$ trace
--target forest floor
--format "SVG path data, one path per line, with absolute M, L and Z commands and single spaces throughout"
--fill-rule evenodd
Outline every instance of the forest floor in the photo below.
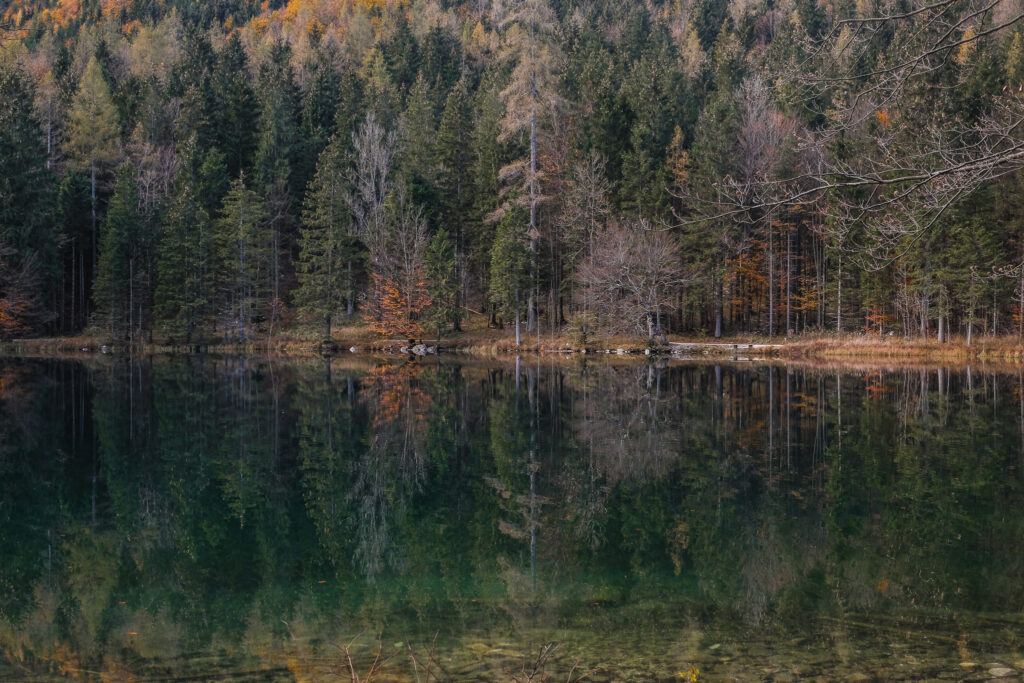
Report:
M 632 336 L 597 336 L 586 344 L 587 353 L 642 354 L 648 349 L 688 357 L 714 356 L 828 360 L 837 361 L 965 362 L 974 360 L 1024 364 L 1024 342 L 1017 336 L 975 336 L 969 347 L 964 336 L 955 336 L 941 345 L 935 339 L 895 336 L 882 337 L 857 333 L 830 333 L 768 338 L 762 335 L 735 335 L 719 339 L 695 335 L 669 335 L 669 347 L 650 346 L 645 338 Z M 522 333 L 522 346 L 515 346 L 513 330 L 489 327 L 484 316 L 475 316 L 464 322 L 462 332 L 446 334 L 439 340 L 428 338 L 419 341 L 425 345 L 468 354 L 496 356 L 513 353 L 573 353 L 578 347 L 568 330 Z M 297 327 L 244 344 L 209 344 L 202 349 L 209 352 L 307 356 L 321 355 L 322 335 L 313 328 Z M 103 333 L 87 333 L 75 336 L 25 339 L 0 344 L 0 355 L 72 355 L 126 350 L 108 341 Z M 409 340 L 383 339 L 363 325 L 334 327 L 332 337 L 336 352 L 360 351 L 400 353 L 403 347 L 411 347 Z M 157 338 L 136 348 L 140 353 L 163 353 L 186 352 L 194 349 Z

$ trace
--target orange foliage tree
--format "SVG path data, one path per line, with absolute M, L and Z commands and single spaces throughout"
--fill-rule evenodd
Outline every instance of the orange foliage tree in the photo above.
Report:
M 370 324 L 371 329 L 382 336 L 397 336 L 402 338 L 413 339 L 422 337 L 422 330 L 418 321 L 419 317 L 432 303 L 422 268 L 418 268 L 405 283 L 377 273 L 372 274 L 373 283 L 372 290 L 368 296 L 366 309 L 371 319 Z

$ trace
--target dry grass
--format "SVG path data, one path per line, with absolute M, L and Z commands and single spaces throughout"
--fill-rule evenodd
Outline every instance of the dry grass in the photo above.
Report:
M 918 361 L 964 362 L 970 360 L 1010 362 L 1018 363 L 1024 361 L 1024 346 L 1018 337 L 976 337 L 968 347 L 965 337 L 954 337 L 949 342 L 941 344 L 934 340 L 898 337 L 879 337 L 853 334 L 804 337 L 785 342 L 781 354 L 790 357 L 834 359 L 876 359 Z
M 677 337 L 672 340 L 708 345 L 703 351 L 710 354 L 733 354 L 732 344 L 772 344 L 778 347 L 758 350 L 758 355 L 790 359 L 852 362 L 857 361 L 888 361 L 904 363 L 959 363 L 977 361 L 1019 364 L 1024 363 L 1024 343 L 1017 337 L 976 337 L 968 348 L 965 337 L 954 337 L 947 343 L 904 337 L 881 337 L 859 334 L 823 334 L 773 339 L 749 335 L 718 339 Z M 527 353 L 558 354 L 574 350 L 571 338 L 566 332 L 523 333 L 523 345 L 515 346 L 513 328 L 497 329 L 489 326 L 486 316 L 474 315 L 463 321 L 463 331 L 443 336 L 439 345 L 448 350 L 481 356 L 498 356 Z M 211 352 L 298 357 L 320 356 L 322 339 L 320 329 L 296 326 L 270 338 L 263 338 L 244 345 L 210 345 L 204 349 Z M 19 340 L 0 345 L 0 355 L 55 355 L 68 356 L 98 352 L 106 342 L 100 334 L 83 334 L 74 337 Z M 339 351 L 353 347 L 365 351 L 395 351 L 408 340 L 381 339 L 362 324 L 334 327 L 332 338 Z M 643 338 L 616 336 L 596 338 L 587 348 L 598 351 L 622 349 L 631 352 L 641 352 L 648 346 Z M 155 339 L 153 343 L 136 347 L 140 353 L 169 353 L 187 351 L 187 347 L 168 344 L 166 340 Z M 428 336 L 423 342 L 431 346 L 438 342 Z

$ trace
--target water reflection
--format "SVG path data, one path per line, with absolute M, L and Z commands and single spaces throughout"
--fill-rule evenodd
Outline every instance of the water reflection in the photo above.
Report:
M 545 360 L 416 362 L 349 358 L 286 363 L 241 358 L 183 357 L 76 362 L 6 360 L 0 363 L 0 569 L 0 677 L 215 676 L 244 672 L 287 679 L 352 678 L 348 654 L 361 677 L 372 667 L 379 646 L 388 675 L 421 675 L 432 661 L 435 678 L 507 680 L 528 664 L 562 680 L 600 666 L 594 679 L 672 678 L 696 665 L 704 678 L 987 675 L 991 664 L 1023 669 L 1024 515 L 1020 508 L 1024 428 L 1023 376 L 972 368 L 846 369 L 761 365 L 575 362 Z

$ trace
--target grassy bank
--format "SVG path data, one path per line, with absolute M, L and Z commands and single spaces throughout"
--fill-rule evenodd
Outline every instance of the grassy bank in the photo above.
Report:
M 942 345 L 933 339 L 874 336 L 859 334 L 824 334 L 771 338 L 747 335 L 717 339 L 679 335 L 670 336 L 669 342 L 688 344 L 654 350 L 684 356 L 746 356 L 843 361 L 887 361 L 960 363 L 973 360 L 1024 364 L 1024 343 L 1017 337 L 975 337 L 969 347 L 965 337 L 955 337 Z M 64 356 L 104 352 L 175 353 L 202 351 L 216 353 L 293 356 L 319 356 L 323 349 L 323 337 L 311 328 L 298 327 L 270 337 L 262 337 L 245 344 L 208 344 L 199 349 L 157 337 L 131 348 L 113 343 L 98 332 L 70 337 L 24 339 L 0 344 L 0 353 L 8 355 L 47 355 Z M 523 333 L 522 345 L 516 347 L 512 330 L 489 328 L 485 318 L 467 320 L 461 332 L 448 334 L 439 339 L 420 340 L 428 346 L 438 345 L 447 351 L 489 356 L 519 353 L 562 353 L 578 351 L 578 345 L 567 332 Z M 382 339 L 363 325 L 335 328 L 332 335 L 335 350 L 341 353 L 353 348 L 363 352 L 397 353 L 409 340 Z M 588 352 L 622 351 L 641 354 L 650 347 L 643 337 L 596 337 L 586 345 Z

